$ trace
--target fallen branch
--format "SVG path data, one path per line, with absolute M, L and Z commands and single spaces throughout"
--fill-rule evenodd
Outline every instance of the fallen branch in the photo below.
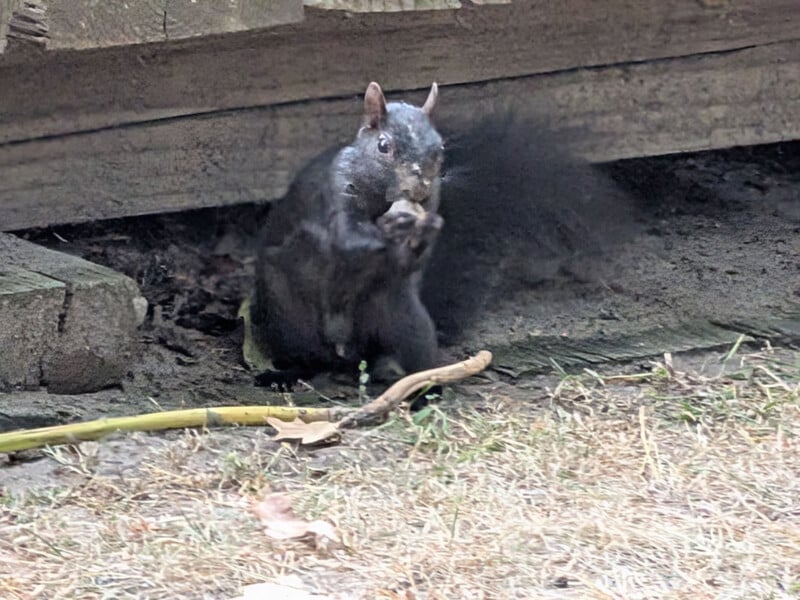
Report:
M 339 422 L 337 426 L 341 429 L 354 426 L 364 421 L 385 415 L 395 408 L 406 398 L 412 394 L 428 386 L 447 383 L 463 379 L 481 372 L 488 367 L 492 359 L 492 354 L 488 351 L 481 351 L 476 355 L 458 363 L 432 369 L 411 374 L 399 380 L 376 399 L 346 415 Z
M 488 351 L 482 351 L 475 356 L 459 363 L 412 374 L 398 381 L 374 401 L 357 408 L 305 408 L 277 406 L 232 406 L 169 411 L 133 416 L 101 419 L 88 422 L 0 433 L 0 452 L 11 452 L 58 444 L 71 444 L 98 439 L 118 431 L 153 431 L 194 427 L 210 427 L 228 425 L 263 426 L 272 418 L 285 422 L 329 422 L 334 425 L 330 428 L 332 433 L 387 414 L 403 400 L 426 386 L 446 383 L 465 378 L 478 373 L 488 367 L 492 357 Z M 291 437 L 284 434 L 283 439 Z M 307 433 L 298 430 L 298 434 Z

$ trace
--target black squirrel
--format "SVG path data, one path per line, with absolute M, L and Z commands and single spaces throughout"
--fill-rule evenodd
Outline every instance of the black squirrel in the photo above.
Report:
M 573 260 L 577 264 L 601 253 L 631 230 L 632 215 L 620 192 L 599 171 L 561 151 L 562 141 L 534 123 L 516 119 L 511 111 L 490 117 L 443 140 L 432 119 L 439 99 L 435 82 L 421 108 L 402 102 L 387 103 L 379 84 L 371 82 L 364 96 L 364 113 L 360 129 L 351 144 L 324 152 L 298 173 L 285 196 L 272 204 L 260 234 L 251 316 L 253 339 L 278 370 L 261 374 L 256 382 L 265 385 L 329 370 L 354 372 L 359 361 L 366 360 L 374 379 L 390 380 L 408 372 L 434 367 L 439 359 L 437 335 L 448 341 L 456 340 L 464 325 L 492 299 L 553 275 Z

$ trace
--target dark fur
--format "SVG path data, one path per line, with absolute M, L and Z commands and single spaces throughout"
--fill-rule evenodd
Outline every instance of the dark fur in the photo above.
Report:
M 274 204 L 263 230 L 258 258 L 253 320 L 256 341 L 272 356 L 276 367 L 308 370 L 355 369 L 358 360 L 394 363 L 402 372 L 429 368 L 437 363 L 437 331 L 451 341 L 492 301 L 567 270 L 595 273 L 608 249 L 634 233 L 632 209 L 618 189 L 596 169 L 563 151 L 561 141 L 538 124 L 513 118 L 511 111 L 446 136 L 445 163 L 441 167 L 441 138 L 426 114 L 416 107 L 401 103 L 388 104 L 384 115 L 367 100 L 364 125 L 351 145 L 324 153 L 299 173 L 286 196 Z M 428 212 L 425 218 L 384 214 L 393 202 L 406 196 L 420 200 Z M 430 188 L 418 188 L 407 167 L 415 162 L 423 167 L 418 177 L 431 180 Z M 389 133 L 394 145 L 390 156 L 378 152 L 378 136 Z
M 633 205 L 617 186 L 596 167 L 567 153 L 563 139 L 535 121 L 518 118 L 509 110 L 447 136 L 441 191 L 441 213 L 446 223 L 427 271 L 422 297 L 443 336 L 451 342 L 488 306 L 521 290 L 545 281 L 551 281 L 567 273 L 586 279 L 599 278 L 608 274 L 607 261 L 612 249 L 628 240 L 639 231 Z
M 388 104 L 380 119 L 372 118 L 368 103 L 364 125 L 351 145 L 324 154 L 312 162 L 297 176 L 287 195 L 271 208 L 260 241 L 252 319 L 255 341 L 271 355 L 277 368 L 330 369 L 353 370 L 361 358 L 398 373 L 431 367 L 435 363 L 437 346 L 434 325 L 419 297 L 420 277 L 442 224 L 437 214 L 442 140 L 420 108 L 400 103 Z M 412 196 L 432 212 L 422 219 L 405 214 L 384 215 L 393 202 Z M 384 154 L 378 150 L 381 136 L 390 141 L 390 150 Z M 419 172 L 411 173 L 411 165 L 419 165 Z

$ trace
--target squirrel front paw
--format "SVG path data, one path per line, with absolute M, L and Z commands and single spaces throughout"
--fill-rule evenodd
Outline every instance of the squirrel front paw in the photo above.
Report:
M 432 245 L 443 225 L 443 218 L 435 213 L 412 214 L 407 212 L 388 212 L 379 218 L 378 224 L 390 246 L 396 264 L 405 272 L 412 272 L 420 268 L 424 261 L 425 251 Z
M 386 239 L 395 243 L 403 243 L 411 236 L 417 224 L 418 219 L 416 215 L 405 212 L 387 212 L 378 219 L 377 224 Z
M 431 242 L 437 236 L 443 225 L 443 218 L 436 213 L 424 213 L 420 215 L 404 212 L 387 212 L 379 218 L 377 223 L 387 240 L 400 244 L 405 244 L 412 248 Z

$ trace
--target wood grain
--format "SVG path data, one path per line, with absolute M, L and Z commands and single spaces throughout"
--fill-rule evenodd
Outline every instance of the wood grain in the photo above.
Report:
M 54 393 L 77 393 L 97 390 L 119 382 L 126 373 L 137 342 L 136 330 L 138 318 L 134 301 L 139 294 L 136 284 L 126 276 L 76 257 L 44 248 L 10 235 L 0 234 L 0 338 L 3 358 L 0 362 L 0 391 L 17 388 L 34 389 L 44 386 Z
M 219 34 L 268 28 L 283 24 L 300 22 L 303 18 L 303 0 L 228 0 L 224 3 L 217 0 L 168 0 L 165 12 L 165 39 L 172 40 L 214 34 Z
M 112 127 L 172 117 L 309 100 L 351 97 L 362 92 L 369 79 L 381 80 L 386 90 L 426 89 L 432 80 L 452 85 L 699 54 L 719 52 L 800 38 L 800 4 L 795 0 L 744 0 L 713 8 L 693 0 L 631 0 L 612 4 L 590 0 L 566 0 L 552 3 L 518 2 L 508 5 L 473 6 L 467 3 L 459 10 L 412 11 L 376 14 L 359 14 L 307 9 L 305 22 L 270 29 L 164 43 L 68 52 L 50 51 L 36 61 L 3 54 L 0 61 L 0 143 Z M 58 35 L 55 22 L 51 24 L 52 36 Z
M 270 199 L 282 195 L 292 177 L 306 160 L 331 144 L 347 141 L 356 131 L 361 105 L 359 97 L 337 100 L 317 101 L 164 120 L 131 126 L 0 146 L 0 229 L 6 230 Z M 544 115 L 554 129 L 574 137 L 574 150 L 596 161 L 800 138 L 800 41 L 728 53 L 441 88 L 441 125 L 450 130 L 509 103 L 527 115 Z M 424 91 L 402 96 L 410 101 L 422 102 Z
M 302 20 L 303 12 L 302 0 L 171 0 L 138 0 L 131 2 L 84 0 L 49 0 L 45 3 L 50 29 L 47 46 L 49 50 L 65 49 L 78 50 L 155 42 L 263 28 Z M 23 2 L 19 0 L 0 0 L 0 15 L 6 24 L 12 12 L 22 9 Z
M 13 50 L 17 53 L 23 52 L 34 58 L 40 56 L 49 40 L 49 28 L 46 7 L 43 3 L 37 0 L 27 0 L 23 2 L 10 2 L 3 12 L 7 15 L 3 19 L 4 27 L 3 34 L 6 44 L 3 51 L 9 51 Z
M 740 342 L 750 343 L 759 340 L 768 340 L 775 344 L 796 343 L 800 336 L 800 304 L 795 309 L 782 314 L 777 310 L 756 313 L 740 320 L 712 321 L 697 319 L 650 329 L 633 328 L 624 334 L 573 339 L 556 336 L 533 336 L 492 349 L 494 356 L 493 365 L 507 370 L 518 376 L 551 373 L 554 362 L 567 370 L 589 367 L 610 362 L 619 362 L 652 357 L 662 357 L 665 350 L 674 353 L 731 347 Z
M 19 0 L 0 0 L 0 53 L 4 52 L 7 42 L 6 38 L 8 30 L 8 25 L 14 10 L 19 6 Z
M 304 0 L 305 6 L 335 10 L 345 10 L 353 12 L 396 12 L 414 10 L 435 10 L 460 8 L 463 3 L 458 0 Z M 502 2 L 507 3 L 511 0 L 500 0 Z

